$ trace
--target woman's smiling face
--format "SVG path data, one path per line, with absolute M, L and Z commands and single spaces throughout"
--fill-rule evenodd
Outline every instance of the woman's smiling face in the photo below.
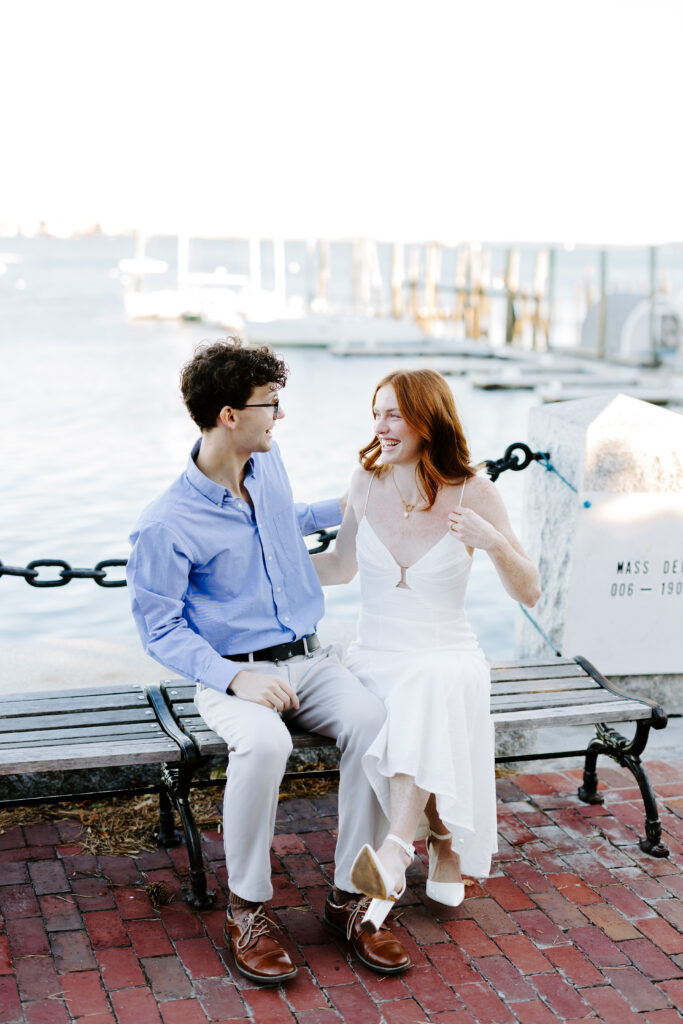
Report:
M 392 386 L 388 384 L 381 387 L 376 394 L 373 410 L 375 432 L 381 444 L 382 464 L 393 465 L 416 462 L 419 456 L 421 447 L 421 437 L 404 419 L 399 409 L 395 392 Z

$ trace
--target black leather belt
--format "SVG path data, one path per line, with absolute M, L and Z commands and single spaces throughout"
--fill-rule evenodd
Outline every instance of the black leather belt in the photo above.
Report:
M 318 636 L 314 633 L 307 636 L 291 642 L 277 645 L 248 653 L 229 654 L 222 657 L 235 661 L 270 661 L 275 662 L 287 660 L 298 655 L 308 655 L 319 649 L 321 645 Z

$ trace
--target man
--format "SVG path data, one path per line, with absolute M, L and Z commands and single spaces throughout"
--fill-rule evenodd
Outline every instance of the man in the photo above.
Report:
M 294 977 L 297 970 L 284 948 L 270 933 L 263 903 L 271 897 L 270 852 L 280 783 L 292 745 L 285 721 L 335 739 L 340 750 L 339 825 L 334 886 L 325 908 L 325 921 L 338 932 L 349 936 L 358 956 L 370 967 L 385 974 L 405 970 L 411 963 L 399 941 L 386 928 L 371 936 L 359 927 L 367 902 L 352 890 L 349 874 L 354 857 L 365 841 L 376 845 L 382 825 L 381 812 L 361 767 L 361 757 L 383 724 L 384 706 L 344 668 L 330 648 L 322 648 L 314 631 L 323 611 L 323 596 L 302 535 L 339 523 L 342 511 L 338 500 L 294 506 L 289 482 L 271 433 L 283 414 L 277 394 L 286 382 L 287 368 L 268 348 L 246 348 L 235 338 L 199 349 L 182 373 L 181 389 L 188 411 L 202 432 L 182 476 L 144 511 L 130 541 L 133 545 L 127 572 L 134 616 L 146 651 L 171 670 L 197 681 L 196 705 L 207 724 L 225 739 L 229 752 L 224 803 L 224 834 L 230 893 L 225 933 L 238 969 L 253 981 L 273 984 Z

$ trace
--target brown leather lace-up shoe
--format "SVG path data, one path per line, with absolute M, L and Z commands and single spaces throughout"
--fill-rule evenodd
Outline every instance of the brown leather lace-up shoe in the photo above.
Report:
M 366 966 L 379 973 L 390 974 L 402 972 L 411 966 L 411 960 L 397 937 L 383 924 L 378 931 L 371 934 L 361 930 L 361 922 L 370 902 L 370 898 L 359 895 L 338 906 L 333 903 L 331 892 L 327 900 L 324 912 L 324 921 L 329 927 L 349 940 L 357 956 Z
M 238 970 L 250 980 L 265 984 L 276 984 L 294 978 L 298 970 L 282 946 L 269 932 L 270 926 L 277 927 L 267 916 L 263 905 L 258 905 L 253 912 L 240 916 L 239 920 L 228 916 L 224 930 L 224 936 L 227 946 L 232 948 L 235 964 Z

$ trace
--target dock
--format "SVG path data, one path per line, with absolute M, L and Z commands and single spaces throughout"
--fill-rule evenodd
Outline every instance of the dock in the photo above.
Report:
M 658 406 L 683 405 L 683 388 L 663 384 L 658 386 L 639 384 L 633 386 L 611 383 L 607 383 L 600 389 L 602 393 L 624 394 Z M 541 385 L 538 389 L 538 393 L 544 402 L 565 401 L 590 397 L 597 393 L 596 387 L 587 388 L 584 384 L 571 383 L 567 384 L 562 380 L 552 384 Z
M 561 373 L 556 370 L 541 372 L 535 367 L 528 371 L 514 367 L 515 372 L 475 374 L 470 377 L 472 386 L 481 390 L 534 390 L 538 388 L 550 388 L 559 387 L 563 392 L 569 388 L 594 393 L 598 390 L 630 390 L 639 382 L 637 374 L 616 379 L 605 375 L 592 375 L 585 371 L 580 373 L 574 372 Z

